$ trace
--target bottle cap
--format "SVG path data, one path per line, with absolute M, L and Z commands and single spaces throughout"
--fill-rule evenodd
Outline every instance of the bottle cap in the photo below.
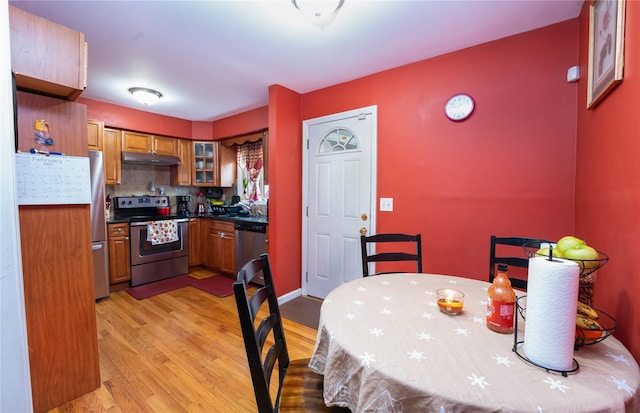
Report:
M 508 270 L 508 266 L 505 264 L 498 264 L 498 271 L 506 272 Z

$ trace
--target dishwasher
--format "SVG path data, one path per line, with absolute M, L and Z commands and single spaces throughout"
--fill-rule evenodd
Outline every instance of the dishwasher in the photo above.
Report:
M 236 268 L 238 271 L 247 263 L 253 259 L 261 257 L 260 255 L 267 252 L 267 223 L 247 221 L 235 221 L 235 248 Z M 262 275 L 251 282 L 264 286 L 264 281 Z

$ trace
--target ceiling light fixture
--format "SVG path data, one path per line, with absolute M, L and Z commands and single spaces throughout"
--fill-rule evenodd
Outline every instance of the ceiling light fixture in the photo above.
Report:
M 323 27 L 331 23 L 336 17 L 337 13 L 344 4 L 344 0 L 291 0 L 292 4 L 305 15 L 316 25 L 320 27 Z
M 162 93 L 152 89 L 140 87 L 135 87 L 127 89 L 134 97 L 139 103 L 146 105 L 153 105 L 163 96 Z

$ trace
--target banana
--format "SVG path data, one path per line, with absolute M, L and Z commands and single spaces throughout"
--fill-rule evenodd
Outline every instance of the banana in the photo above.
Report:
M 577 304 L 577 313 L 585 316 L 591 319 L 596 320 L 600 317 L 599 316 L 598 314 L 593 308 L 586 304 L 579 301 Z
M 596 321 L 580 314 L 578 314 L 576 318 L 576 325 L 579 329 L 592 330 L 603 330 L 603 327 Z

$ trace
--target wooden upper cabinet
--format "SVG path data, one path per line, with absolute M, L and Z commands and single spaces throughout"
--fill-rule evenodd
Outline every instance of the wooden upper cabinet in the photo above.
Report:
M 158 136 L 147 134 L 128 131 L 123 131 L 122 146 L 122 151 L 127 152 L 150 153 L 154 153 L 160 155 L 167 155 L 178 156 L 178 139 L 170 137 Z
M 192 185 L 203 186 L 230 187 L 235 184 L 237 168 L 236 149 L 220 145 L 220 141 L 209 141 L 207 142 L 194 142 L 192 150 Z
M 87 67 L 88 47 L 83 33 L 68 28 L 9 5 L 11 66 L 16 78 L 16 84 L 19 89 L 74 101 L 85 89 L 87 85 Z
M 159 136 L 153 136 L 152 141 L 152 147 L 153 153 L 160 155 L 169 155 L 178 156 L 178 139 L 169 137 Z
M 224 147 L 220 146 L 218 155 L 219 157 L 219 186 L 224 187 L 231 187 L 236 184 L 237 172 L 237 150 L 233 148 Z
M 104 122 L 95 120 L 88 120 L 88 149 L 92 150 L 103 151 L 103 140 Z
M 123 131 L 122 141 L 122 145 L 121 150 L 125 152 L 152 153 L 152 135 L 133 132 L 127 131 Z
M 192 157 L 191 153 L 192 145 L 192 141 L 184 139 L 177 139 L 178 149 L 178 156 L 181 160 L 181 164 L 173 167 L 171 167 L 171 185 L 178 186 L 191 186 L 192 162 Z
M 106 185 L 116 185 L 121 183 L 121 131 L 114 129 L 104 128 L 103 135 L 104 168 L 105 182 Z

